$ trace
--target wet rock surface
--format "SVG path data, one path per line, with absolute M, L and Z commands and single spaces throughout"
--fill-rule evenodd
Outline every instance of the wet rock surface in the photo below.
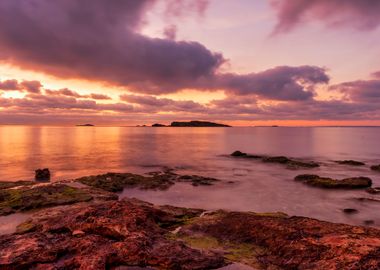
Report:
M 372 180 L 367 177 L 357 177 L 347 178 L 340 180 L 325 177 L 321 177 L 317 175 L 307 174 L 302 174 L 304 175 L 299 175 L 295 177 L 295 181 L 299 181 L 311 186 L 323 188 L 340 189 L 356 189 L 367 188 L 372 185 Z
M 229 156 L 240 158 L 255 159 L 259 159 L 263 162 L 270 163 L 274 163 L 286 165 L 288 169 L 309 168 L 316 168 L 320 166 L 318 163 L 311 161 L 304 161 L 292 159 L 284 156 L 277 156 L 269 157 L 257 155 L 254 155 L 246 153 L 239 151 L 235 151 Z
M 41 208 L 51 206 L 70 204 L 81 202 L 89 201 L 93 199 L 93 197 L 89 192 L 62 184 L 57 184 L 53 185 L 47 185 L 32 187 L 25 187 L 14 189 L 4 189 L 0 190 L 0 216 L 18 212 Z
M 17 187 L 22 186 L 30 186 L 36 184 L 36 182 L 30 181 L 18 181 L 14 182 L 0 181 L 0 190 L 5 189 Z
M 76 181 L 86 185 L 112 192 L 117 192 L 121 191 L 125 188 L 135 188 L 157 190 L 165 190 L 171 187 L 177 182 L 188 182 L 195 186 L 204 185 L 211 185 L 220 180 L 212 178 L 194 175 L 178 175 L 169 169 L 162 172 L 154 172 L 148 173 L 149 176 L 127 173 L 109 173 L 100 175 L 84 177 L 76 179 Z
M 134 199 L 56 207 L 42 212 L 18 226 L 16 234 L 0 236 L 0 268 L 19 269 L 134 269 L 144 268 L 163 269 L 217 269 L 232 263 L 236 263 L 258 269 L 380 269 L 380 231 L 375 229 L 325 222 L 303 217 L 290 217 L 282 213 L 274 213 L 258 214 L 250 212 L 228 212 L 224 211 L 206 212 L 196 209 L 188 209 L 169 206 L 160 207 Z
M 375 165 L 371 166 L 371 170 L 377 171 L 380 172 L 380 163 L 379 165 Z
M 358 166 L 363 166 L 366 164 L 364 163 L 359 161 L 351 160 L 339 160 L 341 161 L 336 161 L 334 162 L 342 165 Z

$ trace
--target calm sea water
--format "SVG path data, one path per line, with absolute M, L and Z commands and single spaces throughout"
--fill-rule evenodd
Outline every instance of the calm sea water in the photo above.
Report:
M 178 173 L 188 173 L 214 177 L 224 180 L 212 187 L 196 187 L 186 184 L 178 184 L 167 191 L 155 191 L 125 190 L 121 196 L 135 197 L 155 203 L 210 209 L 222 209 L 264 212 L 282 211 L 292 215 L 308 216 L 330 221 L 362 225 L 364 220 L 375 220 L 375 226 L 380 225 L 380 203 L 372 202 L 358 202 L 353 198 L 364 197 L 376 197 L 380 199 L 380 195 L 370 195 L 363 191 L 333 190 L 324 190 L 306 186 L 293 180 L 296 175 L 304 173 L 314 173 L 323 176 L 342 178 L 356 176 L 367 176 L 372 178 L 375 186 L 380 186 L 380 174 L 370 170 L 369 165 L 380 164 L 380 128 L 288 128 L 284 127 L 274 128 L 151 128 L 117 127 L 43 127 L 1 126 L 0 131 L 0 180 L 11 181 L 33 178 L 35 169 L 49 167 L 53 175 L 53 181 L 106 172 L 133 172 L 142 173 L 157 170 L 164 166 L 175 168 Z M 323 164 L 320 168 L 308 170 L 289 170 L 280 165 L 263 163 L 259 161 L 235 159 L 226 156 L 235 150 L 239 150 L 250 153 L 268 155 L 284 155 L 292 157 L 317 161 Z M 332 160 L 353 159 L 366 162 L 367 166 L 359 168 L 335 164 Z M 345 208 L 355 208 L 359 210 L 359 214 L 347 215 L 341 211 Z

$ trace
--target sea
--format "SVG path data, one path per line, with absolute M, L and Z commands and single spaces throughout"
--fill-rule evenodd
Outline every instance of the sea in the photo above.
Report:
M 161 205 L 168 204 L 177 206 L 199 208 L 209 210 L 223 209 L 233 211 L 272 212 L 283 212 L 289 215 L 304 216 L 332 222 L 362 225 L 369 220 L 374 223 L 370 226 L 380 227 L 380 201 L 360 201 L 359 198 L 371 198 L 380 200 L 380 195 L 372 195 L 363 190 L 329 190 L 311 187 L 293 180 L 299 174 L 312 174 L 339 179 L 360 176 L 371 177 L 374 187 L 380 186 L 380 173 L 370 169 L 371 165 L 380 164 L 380 128 L 376 127 L 232 127 L 228 128 L 158 127 L 68 127 L 0 126 L 0 181 L 34 180 L 34 170 L 41 168 L 49 168 L 52 174 L 51 182 L 110 172 L 121 172 L 146 173 L 171 168 L 177 173 L 212 177 L 222 180 L 211 186 L 193 186 L 187 183 L 178 183 L 166 191 L 150 191 L 135 189 L 125 189 L 119 197 L 133 197 Z M 252 154 L 272 156 L 285 156 L 297 159 L 319 162 L 322 166 L 312 169 L 290 169 L 283 165 L 263 163 L 259 160 L 234 158 L 229 155 L 237 150 Z M 29 217 L 27 212 L 0 218 L 0 233 L 11 231 L 15 224 Z M 363 162 L 367 165 L 358 167 L 336 164 L 336 160 L 355 160 Z M 359 211 L 354 214 L 347 214 L 342 211 L 347 208 L 353 208 Z

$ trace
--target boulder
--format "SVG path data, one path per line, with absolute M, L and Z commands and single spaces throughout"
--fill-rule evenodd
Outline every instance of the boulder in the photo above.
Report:
M 45 169 L 39 169 L 35 170 L 35 180 L 38 181 L 49 181 L 51 176 L 50 173 L 49 169 L 47 168 L 43 168 Z

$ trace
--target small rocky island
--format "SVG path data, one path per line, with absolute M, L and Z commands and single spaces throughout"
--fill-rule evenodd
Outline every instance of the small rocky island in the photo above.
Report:
M 184 122 L 180 122 L 174 121 L 176 122 L 173 122 L 168 126 L 161 124 L 157 123 L 152 125 L 152 127 L 231 127 L 231 126 L 223 124 L 210 122 L 204 121 L 194 121 Z
M 79 124 L 75 126 L 82 127 L 92 127 L 96 125 L 90 124 Z

